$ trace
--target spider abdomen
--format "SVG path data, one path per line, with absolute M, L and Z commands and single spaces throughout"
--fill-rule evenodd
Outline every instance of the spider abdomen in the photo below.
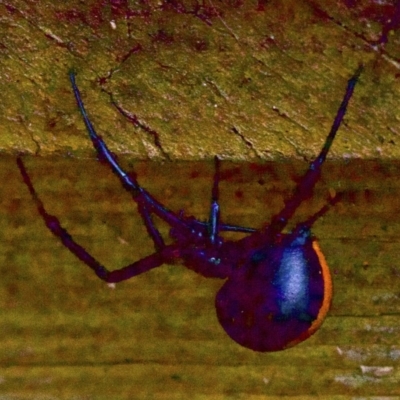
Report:
M 329 309 L 332 296 L 332 283 L 328 267 L 315 239 L 308 237 L 296 239 L 290 243 L 284 240 L 282 244 L 268 247 L 255 255 L 239 274 L 233 274 L 221 288 L 216 297 L 216 308 L 219 321 L 229 336 L 239 344 L 253 350 L 262 352 L 283 350 L 296 344 L 306 339 L 318 329 Z

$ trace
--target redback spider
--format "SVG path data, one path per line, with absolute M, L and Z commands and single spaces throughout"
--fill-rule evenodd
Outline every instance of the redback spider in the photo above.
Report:
M 173 263 L 179 260 L 188 268 L 206 277 L 227 279 L 216 295 L 215 306 L 219 322 L 231 338 L 242 346 L 262 352 L 283 350 L 305 340 L 319 328 L 330 307 L 332 295 L 332 282 L 328 266 L 316 240 L 310 231 L 313 223 L 327 211 L 331 205 L 338 201 L 339 196 L 331 197 L 325 206 L 305 221 L 298 224 L 288 233 L 281 233 L 301 203 L 312 196 L 314 187 L 320 176 L 322 166 L 346 112 L 347 106 L 362 69 L 361 65 L 348 82 L 345 94 L 320 154 L 311 162 L 307 171 L 299 183 L 292 197 L 285 201 L 283 209 L 272 217 L 271 224 L 259 230 L 220 222 L 219 196 L 218 192 L 220 161 L 216 156 L 209 219 L 204 222 L 167 209 L 138 183 L 135 174 L 125 172 L 103 140 L 96 132 L 87 115 L 73 72 L 69 75 L 76 101 L 90 137 L 99 159 L 108 165 L 121 182 L 123 187 L 131 194 L 155 247 L 154 253 L 118 270 L 109 271 L 76 242 L 62 226 L 56 217 L 48 214 L 33 185 L 21 158 L 16 159 L 23 178 L 47 227 L 73 254 L 94 271 L 99 278 L 109 283 L 120 282 L 160 266 L 165 263 Z M 166 245 L 152 219 L 153 214 L 165 221 L 170 227 L 170 233 L 173 243 Z M 219 234 L 225 231 L 241 232 L 249 234 L 238 241 L 224 240 Z

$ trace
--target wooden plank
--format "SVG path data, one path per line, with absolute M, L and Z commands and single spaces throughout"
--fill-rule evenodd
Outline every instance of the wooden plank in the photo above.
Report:
M 400 62 L 400 43 L 395 6 L 380 3 L 355 5 L 351 2 L 317 1 L 158 1 L 111 3 L 106 6 L 100 0 L 59 2 L 43 1 L 39 3 L 16 0 L 0 2 L 2 21 L 0 28 L 2 57 L 1 61 L 0 150 L 8 155 L 17 152 L 45 155 L 88 156 L 92 151 L 72 94 L 68 74 L 71 69 L 76 70 L 78 83 L 89 114 L 99 132 L 109 139 L 116 153 L 127 154 L 136 159 L 204 160 L 215 154 L 234 160 L 306 159 L 316 153 L 329 130 L 344 93 L 347 81 L 361 62 L 365 68 L 350 105 L 345 124 L 330 157 L 399 159 L 398 132 L 398 106 L 400 102 L 400 86 L 397 78 Z M 387 40 L 378 43 L 383 31 Z
M 344 191 L 344 199 L 316 223 L 314 229 L 333 273 L 335 294 L 332 310 L 319 332 L 303 343 L 286 351 L 274 353 L 255 353 L 234 343 L 219 326 L 214 309 L 214 297 L 223 281 L 203 278 L 179 266 L 164 266 L 123 283 L 111 289 L 71 255 L 47 230 L 37 213 L 12 157 L 1 157 L 0 162 L 2 192 L 0 207 L 0 264 L 2 280 L 0 287 L 0 322 L 2 337 L 0 344 L 0 398 L 28 399 L 214 399 L 309 398 L 320 397 L 344 399 L 356 396 L 384 396 L 395 399 L 400 397 L 400 338 L 399 325 L 400 309 L 398 253 L 400 249 L 398 208 L 400 164 L 372 162 L 327 163 L 313 199 L 298 211 L 300 220 L 323 204 L 329 190 Z M 93 160 L 28 158 L 26 164 L 36 187 L 46 205 L 90 252 L 111 268 L 117 268 L 151 253 L 152 247 L 132 201 L 105 167 Z M 236 164 L 222 162 L 221 203 L 224 221 L 259 227 L 278 211 L 294 186 L 294 179 L 302 174 L 307 164 L 271 163 L 257 166 L 246 163 Z M 207 218 L 213 168 L 212 163 L 135 163 L 122 159 L 127 168 L 136 168 L 141 184 L 174 211 L 182 209 L 199 218 Z

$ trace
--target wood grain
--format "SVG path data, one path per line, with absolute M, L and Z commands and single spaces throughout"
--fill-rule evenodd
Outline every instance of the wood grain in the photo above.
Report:
M 0 162 L 1 195 L 0 212 L 0 265 L 2 277 L 0 287 L 0 398 L 29 399 L 256 399 L 294 398 L 353 398 L 357 396 L 384 396 L 395 399 L 400 397 L 400 271 L 399 164 L 362 161 L 346 163 L 328 162 L 313 199 L 299 210 L 297 218 L 301 219 L 323 204 L 329 190 L 343 191 L 344 199 L 315 224 L 314 230 L 333 273 L 335 293 L 332 309 L 322 327 L 312 338 L 289 350 L 275 353 L 256 353 L 241 347 L 228 338 L 219 325 L 214 311 L 214 297 L 222 281 L 204 278 L 179 266 L 164 266 L 111 288 L 96 278 L 92 272 L 72 256 L 47 230 L 37 213 L 19 174 L 14 157 L 1 157 Z M 92 254 L 113 270 L 152 252 L 152 245 L 138 216 L 133 202 L 106 168 L 94 160 L 26 158 L 26 164 L 36 187 L 46 206 Z M 222 162 L 221 203 L 224 222 L 260 227 L 279 209 L 306 167 L 304 163 L 235 164 Z M 143 186 L 170 208 L 203 218 L 207 217 L 213 170 L 212 163 L 135 163 L 122 159 L 125 168 L 135 168 Z M 168 234 L 168 228 L 160 223 L 162 233 Z

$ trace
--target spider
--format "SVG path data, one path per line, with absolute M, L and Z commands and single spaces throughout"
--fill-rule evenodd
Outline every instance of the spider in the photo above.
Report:
M 102 138 L 96 132 L 86 112 L 75 78 L 75 72 L 70 72 L 69 76 L 76 101 L 91 140 L 99 159 L 107 164 L 133 198 L 149 235 L 154 243 L 154 253 L 120 269 L 110 271 L 86 251 L 62 226 L 57 218 L 47 212 L 32 183 L 21 157 L 17 158 L 18 167 L 40 214 L 49 230 L 58 237 L 66 248 L 91 269 L 102 281 L 114 283 L 126 280 L 167 263 L 181 262 L 188 268 L 206 277 L 227 279 L 216 295 L 215 306 L 219 322 L 228 335 L 240 345 L 258 352 L 267 352 L 283 350 L 304 341 L 320 327 L 330 307 L 332 296 L 332 281 L 328 266 L 315 237 L 311 233 L 311 226 L 339 199 L 340 194 L 330 198 L 325 206 L 306 220 L 298 224 L 288 233 L 281 233 L 301 203 L 312 196 L 314 187 L 319 179 L 322 166 L 346 112 L 347 107 L 362 69 L 361 65 L 348 81 L 344 97 L 335 117 L 332 127 L 318 156 L 312 161 L 291 198 L 287 199 L 281 211 L 273 216 L 269 225 L 259 230 L 223 223 L 220 219 L 219 192 L 220 160 L 216 155 L 209 217 L 206 222 L 169 210 L 139 184 L 134 173 L 125 172 Z M 167 245 L 153 222 L 153 214 L 162 219 L 170 226 L 170 236 L 174 241 Z M 226 231 L 241 232 L 247 234 L 238 241 L 224 240 L 219 234 Z

